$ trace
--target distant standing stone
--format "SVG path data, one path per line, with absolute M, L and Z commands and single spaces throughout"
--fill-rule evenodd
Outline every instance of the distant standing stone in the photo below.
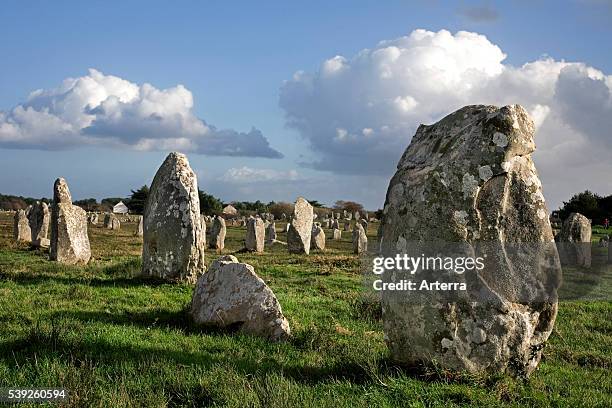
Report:
M 288 251 L 291 253 L 302 253 L 309 254 L 313 220 L 313 208 L 308 201 L 301 197 L 299 197 L 296 201 L 294 208 L 293 218 L 291 221 L 287 236 Z
M 561 230 L 557 237 L 560 257 L 563 264 L 576 265 L 590 267 L 591 263 L 591 235 L 592 237 L 591 221 L 583 215 L 578 213 L 571 213 L 563 223 Z
M 264 251 L 264 247 L 265 229 L 263 220 L 258 217 L 256 218 L 249 218 L 247 222 L 246 231 L 245 246 L 247 250 L 260 253 Z
M 50 220 L 50 212 L 48 206 L 45 202 L 37 201 L 31 208 L 28 217 L 29 222 L 32 235 L 32 245 L 36 247 L 49 247 L 50 241 L 48 238 L 48 232 Z
M 342 233 L 340 229 L 338 228 L 334 228 L 332 231 L 332 236 L 333 240 L 341 240 L 341 235 Z
M 204 261 L 204 243 L 202 239 L 199 198 L 196 174 L 192 170 L 185 155 L 173 152 L 169 154 L 157 172 L 151 185 L 143 219 L 143 265 L 142 272 L 144 276 L 152 276 L 174 281 L 185 281 L 194 283 L 205 268 Z
M 135 236 L 143 236 L 143 228 L 144 230 L 143 223 L 143 216 L 140 216 L 139 218 L 138 225 L 136 231 Z
M 325 249 L 325 234 L 323 229 L 320 225 L 316 224 L 312 226 L 311 243 L 311 249 L 314 250 L 321 250 L 321 251 Z
M 344 231 L 350 231 L 350 225 L 351 225 L 349 221 L 346 221 L 344 224 Z
M 20 209 L 15 212 L 14 219 L 14 237 L 15 241 L 22 242 L 31 242 L 32 234 L 28 219 L 25 210 Z
M 220 216 L 215 216 L 212 223 L 210 234 L 209 248 L 214 249 L 221 252 L 224 248 L 224 242 L 226 234 L 226 226 L 225 219 Z
M 274 222 L 273 222 L 269 224 L 266 230 L 266 243 L 271 244 L 275 242 L 277 238 L 276 227 Z
M 206 241 L 207 237 L 207 224 L 206 226 L 207 218 L 202 213 L 200 217 L 201 223 L 201 234 L 202 244 L 205 249 L 207 245 Z
M 273 292 L 255 272 L 251 265 L 239 262 L 234 256 L 226 255 L 213 262 L 208 271 L 199 278 L 193 295 L 190 310 L 190 315 L 195 324 L 207 326 L 226 327 L 233 327 L 245 333 L 260 336 L 272 341 L 279 341 L 286 340 L 290 335 L 289 323 L 282 312 L 281 306 Z
M 69 189 L 66 181 L 62 178 L 58 178 L 54 184 L 54 198 L 51 210 L 51 229 L 50 250 L 49 259 L 67 264 L 87 263 L 91 256 L 90 244 L 87 232 L 87 214 L 85 210 L 80 207 L 73 205 Z
M 353 253 L 357 254 L 361 254 L 367 252 L 367 237 L 366 233 L 364 229 L 360 223 L 356 223 L 352 235 Z

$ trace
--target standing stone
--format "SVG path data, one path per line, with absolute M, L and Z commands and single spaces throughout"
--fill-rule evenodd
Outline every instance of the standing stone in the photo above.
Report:
M 359 222 L 362 226 L 367 233 L 368 226 L 368 222 L 364 219 L 360 219 Z
M 360 213 L 357 211 L 355 211 L 354 214 L 354 219 L 357 221 L 361 220 L 360 219 Z
M 93 213 L 89 215 L 89 223 L 93 225 L 97 225 L 98 221 L 98 215 L 97 213 Z
M 364 229 L 361 224 L 357 222 L 354 228 L 352 233 L 352 237 L 353 253 L 356 254 L 361 254 L 367 252 L 367 242 L 368 242 L 366 233 Z
M 290 228 L 290 222 L 287 222 L 285 226 L 285 232 L 288 233 Z
M 104 228 L 115 230 L 119 230 L 120 228 L 120 222 L 117 216 L 113 213 L 108 213 L 105 215 L 104 222 Z
M 591 235 L 592 237 L 591 221 L 583 215 L 578 213 L 571 213 L 567 219 L 563 222 L 561 230 L 557 237 L 560 257 L 562 264 L 583 266 L 584 267 L 591 267 Z
M 224 248 L 224 242 L 226 234 L 226 226 L 225 219 L 217 215 L 213 220 L 210 233 L 210 237 L 209 248 L 214 249 L 221 252 Z
M 204 244 L 202 237 L 197 179 L 185 155 L 174 152 L 169 154 L 154 176 L 145 208 L 143 220 L 143 263 L 142 274 L 174 281 L 185 281 L 194 283 L 205 268 L 204 261 Z
M 387 257 L 403 254 L 419 254 L 422 248 L 428 250 L 432 243 L 443 243 L 456 252 L 446 254 L 453 256 L 489 255 L 484 261 L 482 270 L 451 274 L 453 279 L 466 284 L 467 290 L 382 291 L 381 295 L 385 337 L 393 360 L 409 365 L 437 363 L 438 368 L 455 372 L 500 374 L 506 372 L 525 377 L 536 368 L 547 339 L 552 331 L 557 312 L 556 290 L 560 279 L 560 266 L 541 186 L 531 155 L 535 149 L 533 121 L 520 105 L 501 107 L 479 105 L 464 107 L 432 125 L 421 125 L 403 155 L 388 188 L 382 218 L 381 255 Z M 449 281 L 449 272 L 437 270 L 421 271 L 420 279 Z M 398 269 L 383 273 L 384 280 L 390 282 L 407 277 Z
M 91 253 L 90 244 L 87 232 L 87 214 L 85 210 L 78 206 L 72 205 L 72 201 L 69 189 L 66 181 L 62 178 L 58 178 L 54 184 L 54 198 L 51 210 L 51 229 L 50 250 L 49 259 L 67 264 L 87 263 L 91 257 Z
M 206 245 L 207 231 L 207 224 L 206 226 L 207 218 L 202 213 L 200 217 L 201 223 L 201 234 L 202 244 L 205 249 L 207 245 L 207 243 Z
M 332 220 L 331 228 L 334 229 L 338 229 L 340 228 L 339 223 L 337 219 L 333 219 L 335 220 Z
M 314 250 L 321 250 L 321 251 L 325 249 L 325 234 L 323 228 L 317 223 L 312 226 L 311 241 L 311 249 Z
M 313 208 L 308 201 L 301 197 L 299 197 L 295 203 L 293 215 L 287 235 L 288 253 L 302 253 L 309 254 L 313 220 Z
M 32 236 L 32 245 L 36 247 L 50 247 L 50 241 L 48 238 L 48 232 L 50 220 L 50 214 L 48 206 L 45 202 L 37 201 L 31 208 L 28 215 L 28 219 Z
M 27 215 L 25 210 L 20 209 L 15 212 L 14 219 L 14 237 L 15 241 L 20 242 L 31 242 L 32 234 Z
M 290 335 L 289 323 L 282 313 L 281 306 L 273 292 L 255 272 L 253 267 L 249 264 L 241 263 L 232 255 L 226 255 L 213 262 L 208 271 L 199 278 L 192 299 L 190 310 L 190 316 L 196 324 L 207 326 L 226 327 L 231 327 L 242 332 L 263 337 L 273 341 L 286 340 Z
M 136 231 L 135 236 L 139 236 L 139 237 L 143 236 L 144 231 L 143 220 L 143 216 L 139 216 L 138 225 Z
M 271 244 L 275 242 L 277 238 L 276 228 L 274 222 L 273 222 L 268 225 L 268 226 L 266 230 L 266 243 Z
M 333 229 L 332 230 L 332 236 L 333 240 L 341 240 L 341 230 L 339 228 L 335 228 Z
M 247 224 L 246 236 L 245 243 L 246 250 L 260 253 L 264 251 L 265 228 L 263 220 L 258 217 L 256 218 L 249 218 Z
M 350 231 L 350 227 L 351 225 L 349 221 L 345 221 L 343 229 L 345 230 L 343 231 Z

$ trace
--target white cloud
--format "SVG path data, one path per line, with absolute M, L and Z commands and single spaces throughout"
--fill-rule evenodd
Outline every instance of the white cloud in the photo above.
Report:
M 536 163 L 546 177 L 570 171 L 578 174 L 572 178 L 583 182 L 558 187 L 547 192 L 556 204 L 576 191 L 592 188 L 612 189 L 612 163 L 609 159 L 605 174 L 591 174 L 592 166 L 585 164 L 597 157 L 611 157 L 612 141 L 608 130 L 612 128 L 612 77 L 582 63 L 573 63 L 544 58 L 516 67 L 504 63 L 506 56 L 499 47 L 478 33 L 415 30 L 410 35 L 393 40 L 381 42 L 373 49 L 364 49 L 351 58 L 337 56 L 322 63 L 319 71 L 313 73 L 299 72 L 282 85 L 279 105 L 285 110 L 287 124 L 298 130 L 309 143 L 318 160 L 310 165 L 314 168 L 349 174 L 377 174 L 389 176 L 420 123 L 431 123 L 467 104 L 523 104 L 532 115 L 538 128 Z
M 137 85 L 126 80 L 91 69 L 87 76 L 66 79 L 57 88 L 33 91 L 24 103 L 18 105 L 8 112 L 0 112 L 0 147 L 28 149 L 61 149 L 84 145 L 97 145 L 145 150 L 179 150 L 213 155 L 283 157 L 280 153 L 270 147 L 267 139 L 255 128 L 246 133 L 229 129 L 219 130 L 193 114 L 194 101 L 192 93 L 182 85 L 166 89 L 158 89 L 148 83 Z
M 226 171 L 222 177 L 222 181 L 226 182 L 239 184 L 244 183 L 273 182 L 295 181 L 300 178 L 296 170 L 290 170 L 284 171 L 269 169 L 260 169 L 245 166 L 238 168 L 231 168 Z

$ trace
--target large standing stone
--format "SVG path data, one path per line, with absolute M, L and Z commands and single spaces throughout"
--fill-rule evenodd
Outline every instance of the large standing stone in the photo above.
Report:
M 36 247 L 49 247 L 50 241 L 48 238 L 48 232 L 50 220 L 50 212 L 48 206 L 45 202 L 37 201 L 31 208 L 28 217 L 30 227 L 32 236 L 32 245 Z
M 367 252 L 367 244 L 368 242 L 366 233 L 362 225 L 358 222 L 356 222 L 352 233 L 352 237 L 353 253 L 356 254 L 361 254 Z
M 216 216 L 213 220 L 210 233 L 209 248 L 214 249 L 221 252 L 224 248 L 224 244 L 226 233 L 226 226 L 225 219 L 220 216 Z
M 560 266 L 541 186 L 531 155 L 535 148 L 533 122 L 521 106 L 513 105 L 500 108 L 489 106 L 466 106 L 431 126 L 421 125 L 404 153 L 390 182 L 383 211 L 381 252 L 385 258 L 413 251 L 417 244 L 445 243 L 473 256 L 488 247 L 497 247 L 484 262 L 484 270 L 453 274 L 454 278 L 480 290 L 447 292 L 427 290 L 420 292 L 382 291 L 383 324 L 387 342 L 394 360 L 408 364 L 430 364 L 434 360 L 443 369 L 476 373 L 509 373 L 527 376 L 538 364 L 544 345 L 552 330 L 557 312 L 556 291 L 560 277 Z M 383 276 L 393 278 L 396 270 Z M 438 276 L 449 276 L 449 272 L 442 271 Z M 519 257 L 511 254 L 519 247 Z
M 240 263 L 234 256 L 226 255 L 213 262 L 208 271 L 199 278 L 192 299 L 190 314 L 195 323 L 206 326 L 231 327 L 246 333 L 261 336 L 273 341 L 286 340 L 290 335 L 290 330 L 288 322 L 284 316 L 280 304 L 272 291 L 256 273 L 251 265 Z
M 287 237 L 288 251 L 291 253 L 302 253 L 309 254 L 313 220 L 313 208 L 308 201 L 301 197 L 299 197 L 296 201 L 294 208 L 293 217 L 287 233 Z
M 276 227 L 274 222 L 273 222 L 268 225 L 268 226 L 266 230 L 266 243 L 270 244 L 274 243 L 277 239 Z
M 248 251 L 252 251 L 260 253 L 264 251 L 265 228 L 263 220 L 258 217 L 256 218 L 249 218 L 247 222 L 245 244 L 245 246 Z
M 67 264 L 87 263 L 91 256 L 90 244 L 87 231 L 87 214 L 85 210 L 78 206 L 72 205 L 72 201 L 68 186 L 66 182 L 63 178 L 59 178 L 55 181 L 54 188 L 54 198 L 51 210 L 51 220 L 50 259 L 56 261 Z
M 205 269 L 204 260 L 204 244 L 202 238 L 200 215 L 200 208 L 196 175 L 191 168 L 185 155 L 173 152 L 169 154 L 157 172 L 151 185 L 143 218 L 143 266 L 142 271 L 144 276 L 152 276 L 175 281 L 195 282 L 197 278 Z
M 562 264 L 575 265 L 587 267 L 591 267 L 591 235 L 592 237 L 591 221 L 583 215 L 578 213 L 571 213 L 563 223 L 560 233 L 556 236 L 559 243 L 559 252 Z
M 325 250 L 325 239 L 326 239 L 324 231 L 318 223 L 317 223 L 312 226 L 311 241 L 311 250 Z
M 27 215 L 25 210 L 20 209 L 15 212 L 14 219 L 14 237 L 15 241 L 22 242 L 31 242 L 32 234 Z

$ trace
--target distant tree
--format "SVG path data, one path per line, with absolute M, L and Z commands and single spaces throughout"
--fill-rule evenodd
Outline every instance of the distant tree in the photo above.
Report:
M 294 204 L 285 202 L 276 202 L 268 206 L 268 212 L 274 215 L 275 219 L 281 219 L 283 214 L 290 216 L 293 212 Z
M 381 220 L 382 220 L 383 214 L 383 209 L 379 209 L 374 212 L 374 214 L 376 219 Z
M 144 214 L 146 203 L 149 193 L 149 188 L 147 185 L 143 185 L 143 186 L 136 190 L 131 190 L 131 197 L 127 200 L 126 204 L 128 207 L 131 213 L 138 214 Z
M 237 201 L 230 204 L 235 207 L 239 212 L 246 213 L 261 213 L 268 212 L 268 207 L 264 202 L 263 204 L 260 200 L 256 200 L 258 201 L 252 202 L 244 201 L 239 202 Z
M 19 196 L 9 195 L 4 195 L 0 194 L 0 209 L 5 210 L 13 210 L 24 209 L 28 206 L 33 204 L 37 201 L 41 201 L 49 204 L 52 200 L 45 198 L 35 198 Z
M 126 198 L 114 197 L 108 197 L 110 198 L 105 198 L 101 200 L 100 205 L 102 211 L 111 211 L 114 206 L 121 201 L 127 200 Z
M 200 208 L 200 212 L 206 215 L 217 215 L 221 214 L 223 208 L 223 204 L 221 200 L 217 198 L 212 195 L 208 194 L 201 190 L 198 190 L 199 194 Z
M 316 200 L 308 200 L 308 201 L 313 207 L 318 208 L 322 208 L 324 205 Z
M 96 211 L 99 209 L 99 205 L 96 199 L 94 198 L 89 198 L 87 199 L 77 200 L 72 203 L 82 208 L 86 211 Z
M 345 210 L 351 213 L 353 213 L 357 211 L 359 212 L 363 212 L 364 211 L 364 207 L 360 204 L 352 201 L 347 201 L 339 200 L 337 201 L 336 201 L 333 208 L 337 210 Z
M 601 221 L 603 214 L 599 206 L 599 202 L 602 198 L 596 194 L 588 190 L 584 191 L 584 192 L 576 194 L 568 201 L 563 203 L 563 205 L 559 211 L 559 215 L 562 220 L 564 220 L 573 212 L 579 213 L 591 219 L 597 223 Z

